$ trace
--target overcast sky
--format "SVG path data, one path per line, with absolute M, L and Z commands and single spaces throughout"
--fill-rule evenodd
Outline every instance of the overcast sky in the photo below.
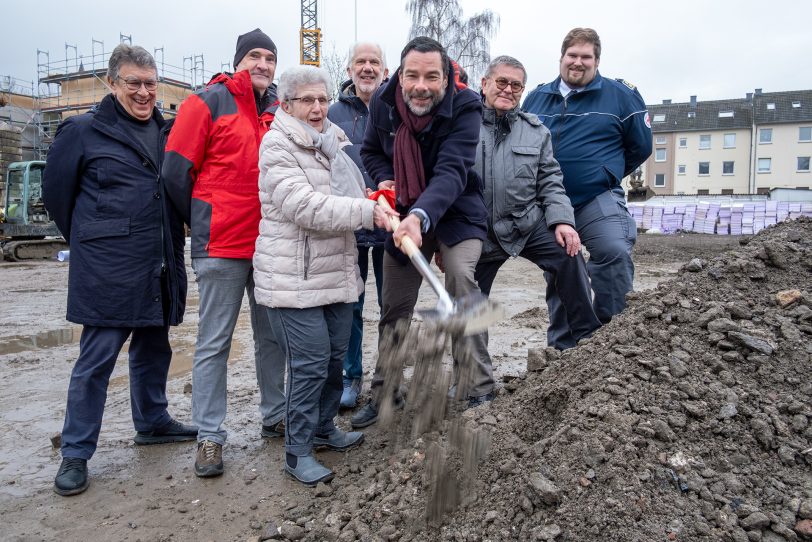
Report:
M 581 0 L 576 2 L 460 0 L 465 16 L 489 7 L 500 15 L 501 25 L 491 45 L 491 55 L 507 54 L 517 57 L 527 67 L 529 88 L 557 77 L 561 38 L 574 26 L 592 26 L 601 36 L 603 48 L 600 70 L 605 77 L 622 77 L 637 85 L 648 104 L 667 98 L 684 102 L 693 94 L 704 100 L 741 97 L 759 87 L 766 92 L 812 88 L 812 29 L 812 2 L 795 0 L 739 1 L 687 0 L 664 2 L 621 0 Z M 37 49 L 49 52 L 51 61 L 65 59 L 65 43 L 77 46 L 79 55 L 91 55 L 92 39 L 103 41 L 107 53 L 119 42 L 119 34 L 131 35 L 133 42 L 150 50 L 163 46 L 165 63 L 182 66 L 184 57 L 203 53 L 206 70 L 219 71 L 222 63 L 231 63 L 237 36 L 258 26 L 271 36 L 279 50 L 279 71 L 298 62 L 299 0 L 231 1 L 183 0 L 124 2 L 102 2 L 86 0 L 4 1 L 2 30 L 0 34 L 0 74 L 31 81 L 37 78 Z M 323 31 L 324 51 L 347 49 L 354 42 L 357 4 L 357 39 L 382 43 L 392 69 L 397 68 L 399 53 L 406 41 L 410 21 L 403 0 L 319 0 L 319 24 Z

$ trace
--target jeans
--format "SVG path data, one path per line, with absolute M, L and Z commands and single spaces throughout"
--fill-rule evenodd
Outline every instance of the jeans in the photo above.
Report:
M 627 208 L 623 194 L 608 190 L 574 211 L 576 227 L 582 243 L 591 255 L 586 265 L 594 292 L 593 307 L 596 315 L 602 324 L 608 323 L 612 317 L 625 309 L 625 294 L 633 289 L 634 267 L 631 255 L 636 239 L 636 225 Z M 546 296 L 550 320 L 548 331 L 548 345 L 561 349 L 575 345 L 570 322 L 549 274 L 545 273 L 547 284 Z
M 383 305 L 379 327 L 379 339 L 386 334 L 386 327 L 395 325 L 397 321 L 411 318 L 417 300 L 422 277 L 412 263 L 402 265 L 387 252 L 384 256 Z M 425 235 L 420 250 L 428 261 L 432 257 L 436 247 L 440 250 L 445 268 L 445 288 L 453 298 L 459 298 L 469 293 L 480 292 L 474 277 L 474 271 L 482 249 L 482 241 L 475 239 L 464 240 L 450 247 L 441 243 L 433 236 Z M 480 334 L 463 337 L 452 342 L 452 356 L 456 364 L 459 359 L 458 350 L 461 346 L 467 348 L 471 354 L 473 366 L 465 373 L 470 375 L 470 381 L 462 383 L 461 389 L 465 389 L 470 397 L 477 397 L 493 392 L 494 382 L 491 361 L 487 348 L 487 333 Z M 371 385 L 375 402 L 381 401 L 377 394 L 384 382 L 380 353 Z M 396 382 L 390 382 L 388 386 L 397 391 L 401 375 L 396 375 Z
M 288 377 L 285 442 L 286 452 L 298 456 L 308 455 L 312 452 L 313 438 L 316 434 L 329 434 L 336 428 L 333 419 L 337 415 L 343 388 L 341 371 L 350 334 L 352 303 L 336 303 L 328 305 L 302 309 L 290 308 L 266 308 L 267 318 L 275 332 L 288 363 Z
M 592 304 L 592 293 L 584 259 L 580 253 L 573 257 L 567 256 L 566 249 L 557 243 L 554 232 L 547 226 L 546 220 L 542 219 L 530 235 L 523 249 L 519 255 L 533 262 L 547 273 L 549 277 L 548 282 L 560 300 L 569 324 L 571 336 L 574 342 L 564 347 L 575 346 L 575 342 L 583 338 L 589 337 L 601 324 L 594 312 Z M 498 270 L 507 260 L 507 253 L 504 258 L 485 262 L 478 262 L 476 270 L 476 279 L 482 292 L 489 295 Z M 556 343 L 555 347 L 562 349 L 562 345 Z
M 352 326 L 347 353 L 343 366 L 345 378 L 352 380 L 361 379 L 363 375 L 362 355 L 363 349 L 363 310 L 365 298 L 364 292 L 362 292 L 357 302 L 353 305 Z M 361 277 L 365 285 L 368 277 L 369 261 L 369 254 L 371 251 L 379 309 L 382 304 L 383 262 L 384 247 L 370 247 L 358 245 L 358 263 Z
M 166 383 L 172 353 L 168 338 L 168 326 L 135 328 L 100 327 L 85 325 L 80 340 L 80 353 L 72 371 L 68 392 L 66 413 L 62 434 L 61 452 L 63 457 L 90 459 L 95 452 L 100 431 L 110 376 L 114 368 L 117 356 L 128 337 L 132 336 L 129 348 L 129 374 L 132 417 L 136 431 L 150 431 L 166 425 L 171 419 L 167 412 Z
M 240 310 L 244 293 L 248 294 L 254 345 L 254 356 L 260 396 L 260 410 L 263 425 L 274 425 L 284 418 L 284 390 L 285 360 L 262 308 L 257 306 L 254 297 L 253 267 L 251 259 L 193 258 L 192 263 L 199 289 L 199 315 L 197 345 L 193 362 L 192 413 L 193 423 L 199 427 L 198 440 L 210 440 L 223 445 L 228 434 L 222 426 L 226 416 L 227 400 L 227 363 L 231 347 L 233 333 Z

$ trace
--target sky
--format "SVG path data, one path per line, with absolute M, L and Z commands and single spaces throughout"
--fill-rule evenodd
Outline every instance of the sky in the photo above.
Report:
M 684 103 L 694 94 L 701 100 L 739 98 L 759 87 L 766 92 L 812 89 L 812 30 L 812 3 L 789 0 L 681 0 L 677 1 L 583 0 L 576 2 L 459 0 L 465 17 L 489 8 L 500 16 L 500 27 L 491 41 L 491 57 L 506 53 L 523 61 L 528 73 L 528 89 L 557 77 L 561 40 L 573 26 L 593 27 L 602 39 L 601 73 L 606 77 L 623 78 L 635 84 L 649 105 L 666 99 Z M 278 75 L 299 59 L 300 2 L 296 0 L 249 1 L 184 0 L 125 2 L 103 2 L 87 0 L 3 0 L 3 22 L 0 34 L 0 85 L 5 75 L 29 82 L 37 79 L 38 50 L 47 51 L 51 62 L 91 55 L 95 39 L 109 54 L 122 34 L 132 36 L 132 43 L 151 51 L 163 47 L 165 63 L 182 67 L 185 57 L 203 54 L 206 70 L 216 72 L 232 61 L 237 36 L 258 27 L 272 37 L 279 51 Z M 342 55 L 356 39 L 382 44 L 391 70 L 397 67 L 400 51 L 407 41 L 410 22 L 405 0 L 318 0 L 319 22 L 323 35 L 323 54 L 334 50 Z

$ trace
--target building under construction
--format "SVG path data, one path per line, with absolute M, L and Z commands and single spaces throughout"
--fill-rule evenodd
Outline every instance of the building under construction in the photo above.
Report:
M 90 56 L 81 54 L 75 45 L 65 44 L 64 57 L 56 59 L 47 51 L 37 50 L 37 63 L 38 81 L 32 82 L 0 75 L 0 174 L 4 179 L 6 166 L 13 161 L 44 159 L 59 124 L 68 117 L 86 112 L 111 91 L 106 80 L 108 60 L 112 50 L 106 50 L 103 42 L 92 39 Z M 202 55 L 185 56 L 181 67 L 165 64 L 163 46 L 152 51 L 156 61 L 159 81 L 156 105 L 165 117 L 173 117 L 182 101 L 195 90 L 208 82 L 214 72 L 206 69 Z M 120 35 L 120 42 L 131 42 L 130 36 Z

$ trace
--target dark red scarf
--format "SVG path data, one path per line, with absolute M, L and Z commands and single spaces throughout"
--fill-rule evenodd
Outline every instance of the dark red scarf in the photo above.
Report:
M 426 128 L 432 121 L 434 113 L 430 112 L 422 116 L 417 116 L 408 108 L 403 97 L 402 88 L 398 78 L 395 91 L 395 105 L 402 122 L 395 135 L 393 163 L 395 176 L 395 189 L 398 202 L 402 205 L 408 207 L 413 204 L 426 188 L 426 182 L 421 150 L 415 136 Z

